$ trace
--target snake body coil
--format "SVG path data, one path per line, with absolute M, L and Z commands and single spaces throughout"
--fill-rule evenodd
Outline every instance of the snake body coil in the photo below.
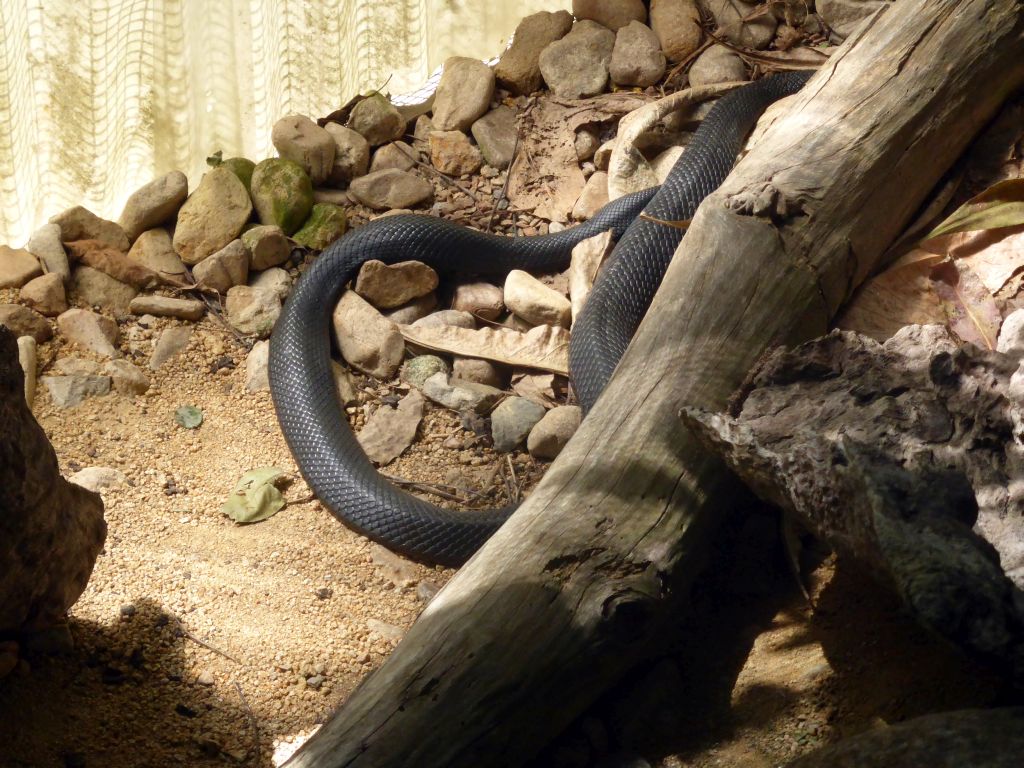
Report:
M 331 368 L 330 315 L 343 290 L 365 261 L 375 259 L 389 264 L 409 260 L 423 261 L 439 271 L 501 276 L 513 269 L 548 272 L 566 268 L 574 244 L 612 228 L 618 245 L 599 276 L 583 312 L 574 324 L 570 349 L 570 365 L 575 389 L 585 412 L 597 400 L 642 319 L 683 234 L 682 230 L 638 218 L 641 210 L 655 220 L 691 219 L 699 203 L 725 179 L 747 134 L 767 104 L 800 89 L 809 76 L 805 73 L 791 73 L 762 79 L 726 95 L 714 105 L 662 186 L 613 200 L 586 223 L 552 235 L 515 238 L 486 234 L 428 216 L 403 215 L 378 219 L 344 236 L 325 250 L 297 282 L 271 337 L 269 375 L 272 398 L 283 433 L 299 468 L 316 495 L 339 520 L 360 533 L 414 559 L 450 566 L 462 565 L 507 518 L 513 508 L 460 512 L 443 509 L 399 490 L 379 475 L 349 428 L 337 396 Z

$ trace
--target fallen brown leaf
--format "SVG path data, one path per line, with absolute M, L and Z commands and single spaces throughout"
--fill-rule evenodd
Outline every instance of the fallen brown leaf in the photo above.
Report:
M 960 339 L 985 349 L 994 350 L 1002 318 L 995 300 L 977 275 L 964 262 L 944 261 L 932 268 L 933 288 L 940 299 L 949 321 L 949 327 Z
M 568 376 L 568 361 L 569 331 L 551 326 L 538 326 L 525 333 L 505 328 L 464 329 L 450 326 L 434 327 L 416 327 L 409 325 L 399 325 L 400 332 L 407 341 L 426 348 L 466 356 L 486 359 L 515 366 L 545 370 Z

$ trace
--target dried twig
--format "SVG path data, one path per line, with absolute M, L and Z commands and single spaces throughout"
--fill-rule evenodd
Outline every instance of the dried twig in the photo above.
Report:
M 430 483 L 410 480 L 387 474 L 381 473 L 383 477 L 395 484 L 437 496 L 447 500 L 462 504 L 468 504 L 470 499 L 458 496 L 456 491 L 463 491 L 481 499 L 484 495 L 470 489 L 447 485 Z
M 510 499 L 511 503 L 518 504 L 521 499 L 521 485 L 517 477 L 512 460 L 510 455 L 506 455 L 507 464 L 511 478 L 511 482 Z
M 243 664 L 240 660 L 224 651 L 210 644 L 193 634 L 184 624 L 180 618 L 174 617 L 178 625 L 178 630 L 182 636 L 215 653 L 237 664 Z
M 234 686 L 245 709 L 253 731 L 253 736 L 254 764 L 259 764 L 261 756 L 259 727 L 257 719 L 240 685 L 237 681 L 232 681 Z

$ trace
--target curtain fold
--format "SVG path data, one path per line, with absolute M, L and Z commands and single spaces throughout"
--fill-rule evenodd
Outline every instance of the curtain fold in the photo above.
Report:
M 450 55 L 488 58 L 501 51 L 520 18 L 536 11 L 569 8 L 570 0 L 532 0 L 504 5 L 487 0 L 125 0 L 0 0 L 0 242 L 20 246 L 47 217 L 80 203 L 106 218 L 116 219 L 129 193 L 155 177 L 176 168 L 185 171 L 194 186 L 205 169 L 205 158 L 216 150 L 257 160 L 274 154 L 269 135 L 275 120 L 296 112 L 316 118 L 332 111 L 356 93 L 378 87 L 397 95 L 415 89 Z

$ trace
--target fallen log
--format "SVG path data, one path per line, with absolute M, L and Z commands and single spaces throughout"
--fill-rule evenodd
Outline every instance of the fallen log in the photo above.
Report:
M 681 425 L 676 415 L 684 405 L 720 410 L 765 349 L 822 334 L 843 301 L 872 269 L 941 176 L 1024 76 L 1024 8 L 1018 0 L 900 0 L 878 14 L 848 40 L 798 96 L 788 116 L 777 121 L 718 191 L 701 206 L 646 318 L 608 388 L 581 428 L 524 505 L 432 602 L 381 669 L 371 676 L 288 764 L 293 767 L 520 766 L 651 648 L 666 612 L 677 606 L 702 563 L 706 542 L 718 518 L 724 492 L 735 479 Z

